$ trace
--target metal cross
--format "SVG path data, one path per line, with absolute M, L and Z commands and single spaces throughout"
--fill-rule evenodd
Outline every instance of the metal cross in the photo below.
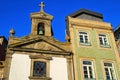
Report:
M 44 2 L 40 2 L 42 3 L 39 5 L 41 8 L 40 12 L 44 12 L 44 5 L 45 7 Z

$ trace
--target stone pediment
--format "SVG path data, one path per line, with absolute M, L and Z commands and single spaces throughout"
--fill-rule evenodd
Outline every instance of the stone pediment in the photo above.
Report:
M 66 44 L 62 44 L 61 46 L 61 42 L 56 41 L 52 40 L 54 38 L 49 39 L 51 38 L 44 38 L 46 37 L 41 38 L 43 37 L 39 37 L 37 38 L 27 39 L 23 40 L 22 38 L 22 41 L 16 41 L 16 43 L 10 44 L 9 47 L 11 49 L 15 48 L 13 49 L 17 48 L 18 49 L 27 49 L 25 50 L 29 49 L 29 51 L 32 50 L 47 51 L 53 51 L 66 52 L 70 52 L 67 50 L 69 50 L 67 46 L 66 48 Z
M 44 50 L 57 51 L 62 51 L 62 49 L 58 47 L 57 47 L 53 44 L 48 43 L 44 41 L 39 41 L 41 42 L 36 42 L 29 44 L 20 46 L 20 48 L 24 48 L 35 49 Z

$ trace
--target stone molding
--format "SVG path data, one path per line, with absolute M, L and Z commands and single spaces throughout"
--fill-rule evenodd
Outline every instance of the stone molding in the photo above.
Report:
M 29 79 L 32 80 L 53 80 L 49 77 L 37 77 L 29 76 Z
M 72 25 L 80 26 L 87 27 L 96 28 L 103 29 L 112 30 L 111 24 L 109 23 L 102 22 L 89 20 L 81 19 L 74 18 L 68 17 L 69 25 L 70 23 L 72 28 L 73 26 Z
M 41 59 L 52 60 L 52 57 L 40 55 L 30 55 L 29 57 L 32 59 Z
M 67 52 L 59 51 L 55 51 L 43 50 L 35 49 L 23 48 L 10 48 L 11 50 L 16 51 L 29 52 L 34 53 L 32 52 L 36 53 L 45 54 L 58 55 L 70 56 L 71 54 L 71 52 Z

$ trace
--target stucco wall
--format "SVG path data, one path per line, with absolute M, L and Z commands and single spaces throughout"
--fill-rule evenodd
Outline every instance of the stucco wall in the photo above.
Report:
M 67 68 L 66 59 L 64 58 L 59 58 L 53 57 L 53 59 L 50 63 L 50 76 L 52 79 L 53 80 L 68 80 Z
M 31 61 L 29 57 L 29 55 L 17 54 L 13 54 L 12 59 L 10 71 L 9 80 L 29 80 L 30 72 Z M 53 57 L 51 61 L 50 62 L 50 76 L 52 79 L 53 80 L 68 80 L 67 72 L 67 68 L 66 59 L 65 58 L 61 58 Z
M 116 50 L 118 49 L 115 48 L 115 44 L 113 34 L 111 30 L 107 30 L 94 28 L 90 28 L 81 26 L 74 26 L 73 29 L 73 34 L 70 35 L 73 37 L 73 46 L 75 46 L 75 53 L 77 57 L 75 57 L 76 61 L 75 59 L 76 63 L 75 61 L 76 65 L 76 72 L 78 76 L 77 78 L 80 79 L 84 78 L 82 77 L 84 76 L 80 74 L 83 74 L 82 67 L 81 69 L 82 64 L 82 60 L 90 60 L 94 61 L 95 74 L 96 78 L 100 80 L 105 79 L 104 69 L 103 62 L 110 62 L 114 64 L 114 66 L 116 73 L 117 79 L 119 79 L 119 76 L 118 76 L 120 73 L 118 70 L 119 70 L 118 62 L 117 59 L 116 55 L 118 54 Z M 87 32 L 89 37 L 90 43 L 90 45 L 83 45 L 79 43 L 79 31 Z M 107 35 L 109 45 L 111 46 L 109 47 L 101 47 L 99 44 L 99 39 L 98 34 L 103 34 Z M 78 63 L 80 64 L 77 64 Z
M 10 71 L 9 80 L 29 80 L 29 78 L 28 78 L 30 75 L 30 60 L 28 55 L 14 54 L 13 53 L 12 59 Z

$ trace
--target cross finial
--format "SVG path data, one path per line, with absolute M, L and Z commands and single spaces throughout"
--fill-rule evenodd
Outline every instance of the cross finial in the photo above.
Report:
M 41 7 L 40 12 L 44 12 L 44 5 L 45 7 L 44 2 L 41 2 L 39 6 Z

